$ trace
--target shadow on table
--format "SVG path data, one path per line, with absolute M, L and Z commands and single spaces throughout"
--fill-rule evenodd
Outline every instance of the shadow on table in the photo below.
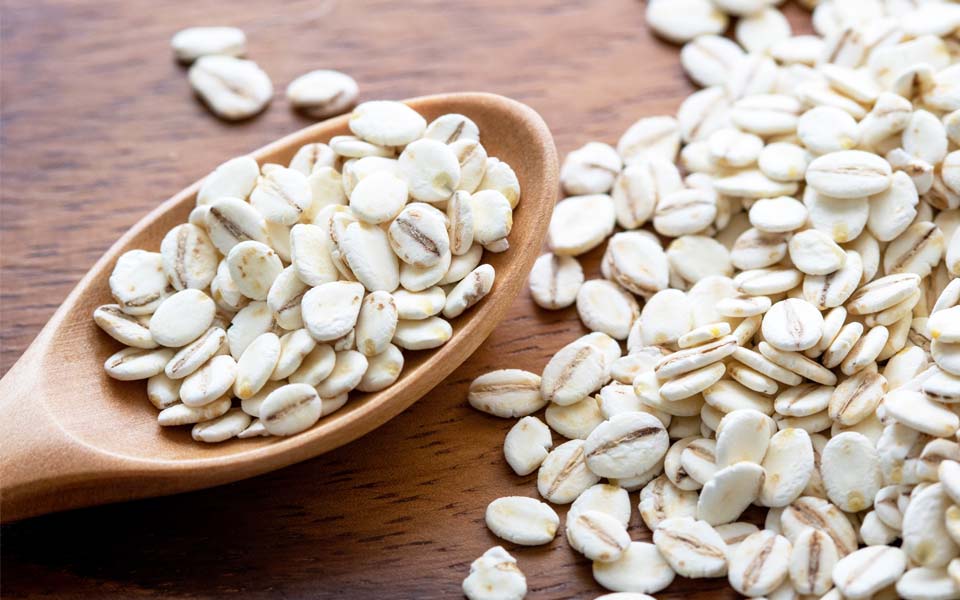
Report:
M 393 597 L 445 598 L 457 594 L 471 560 L 497 542 L 483 525 L 483 507 L 493 498 L 529 488 L 532 482 L 511 482 L 498 445 L 510 423 L 468 410 L 462 397 L 473 374 L 460 370 L 441 388 L 374 433 L 321 457 L 255 478 L 207 490 L 44 516 L 4 526 L 0 532 L 0 571 L 4 598 L 133 596 L 200 597 L 240 593 L 245 597 L 375 597 L 390 589 Z M 492 486 L 477 480 L 477 472 L 462 465 L 476 465 L 481 470 L 503 471 Z

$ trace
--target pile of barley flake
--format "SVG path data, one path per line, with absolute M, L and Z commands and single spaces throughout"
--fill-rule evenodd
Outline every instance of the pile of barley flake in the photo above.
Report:
M 106 333 L 126 346 L 105 360 L 106 374 L 123 381 L 144 380 L 160 426 L 191 425 L 194 440 L 211 443 L 240 438 L 297 435 L 345 405 L 355 392 L 378 392 L 394 384 L 403 372 L 405 353 L 439 348 L 451 338 L 456 319 L 492 291 L 495 268 L 482 262 L 486 252 L 508 251 L 513 211 L 520 199 L 520 185 L 510 165 L 486 154 L 477 124 L 462 114 L 445 114 L 428 123 L 417 111 L 397 101 L 370 101 L 356 107 L 348 120 L 352 134 L 302 146 L 285 167 L 241 155 L 219 166 L 203 181 L 187 223 L 178 225 L 165 234 L 158 251 L 130 250 L 119 257 L 108 282 L 115 303 L 97 307 L 92 318 Z
M 227 26 L 200 26 L 180 30 L 171 38 L 171 48 L 178 62 L 191 65 L 187 74 L 191 88 L 213 114 L 224 120 L 233 121 L 249 119 L 263 112 L 273 99 L 274 90 L 270 76 L 255 61 L 243 58 L 247 53 L 247 36 L 241 29 Z M 359 87 L 353 78 L 339 71 L 320 68 L 293 79 L 286 88 L 286 99 L 292 108 L 310 118 L 323 119 L 344 113 L 353 107 L 359 94 Z
M 509 368 L 480 376 L 470 386 L 469 404 L 501 418 L 522 417 L 504 439 L 504 458 L 519 476 L 537 472 L 538 494 L 550 504 L 570 504 L 565 523 L 566 542 L 591 561 L 596 583 L 616 593 L 602 598 L 640 600 L 667 588 L 676 577 L 725 579 L 745 597 L 960 599 L 960 248 L 960 4 L 930 0 L 807 0 L 817 35 L 793 36 L 787 20 L 769 0 L 650 0 L 646 21 L 661 37 L 683 45 L 680 59 L 689 78 L 704 88 L 683 100 L 676 116 L 643 117 L 628 129 L 614 147 L 594 141 L 567 155 L 560 177 L 567 196 L 555 209 L 549 232 L 550 253 L 539 258 L 529 278 L 532 297 L 545 310 L 575 306 L 589 333 L 559 350 L 539 375 Z M 485 520 L 493 534 L 518 545 L 547 544 L 554 538 L 561 522 L 553 507 L 532 497 L 505 497 L 489 503 Z M 520 599 L 528 584 L 515 559 L 498 545 L 474 562 L 462 588 L 470 599 Z M 630 540 L 631 492 L 639 490 L 639 514 L 652 535 L 652 543 Z M 605 243 L 600 279 L 586 281 L 577 257 Z M 763 527 L 739 519 L 750 504 L 768 509 Z M 729 16 L 737 17 L 733 41 L 723 36 Z

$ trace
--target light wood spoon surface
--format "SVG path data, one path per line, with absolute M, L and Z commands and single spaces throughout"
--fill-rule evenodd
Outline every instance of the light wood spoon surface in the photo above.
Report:
M 101 331 L 91 319 L 95 307 L 112 301 L 107 280 L 118 256 L 135 247 L 157 251 L 162 237 L 172 227 L 186 221 L 201 182 L 194 183 L 152 211 L 120 238 L 79 282 L 27 350 L 0 381 L 0 520 L 6 522 L 60 510 L 199 489 L 242 479 L 311 458 L 362 436 L 413 404 L 467 359 L 502 319 L 524 283 L 544 241 L 557 191 L 558 163 L 552 135 L 539 115 L 527 106 L 504 97 L 479 92 L 417 97 L 406 102 L 429 121 L 444 113 L 462 113 L 478 123 L 482 142 L 489 155 L 506 161 L 517 173 L 522 191 L 506 253 L 483 255 L 496 271 L 495 285 L 487 297 L 453 321 L 454 336 L 438 350 L 405 353 L 406 366 L 399 380 L 385 391 L 369 394 L 352 393 L 347 405 L 304 433 L 287 438 L 236 439 L 220 444 L 203 444 L 190 438 L 190 427 L 161 428 L 157 423 L 157 410 L 147 401 L 145 381 L 119 382 L 106 376 L 102 363 L 122 346 Z M 257 162 L 286 164 L 301 145 L 349 133 L 346 115 L 302 129 L 252 153 Z

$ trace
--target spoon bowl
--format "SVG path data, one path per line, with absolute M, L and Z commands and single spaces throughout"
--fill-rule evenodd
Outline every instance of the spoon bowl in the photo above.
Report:
M 503 317 L 523 285 L 544 241 L 557 190 L 558 161 L 552 137 L 541 117 L 529 107 L 504 97 L 479 92 L 417 97 L 406 102 L 429 121 L 445 113 L 462 113 L 477 122 L 486 151 L 513 166 L 521 185 L 521 200 L 515 211 L 509 251 L 498 254 L 486 252 L 483 259 L 497 270 L 494 287 L 487 297 L 453 321 L 454 336 L 437 350 L 405 352 L 405 369 L 395 384 L 379 393 L 352 393 L 347 404 L 307 431 L 287 438 L 269 437 L 205 444 L 192 440 L 189 427 L 164 428 L 157 425 L 157 410 L 147 401 L 145 381 L 122 382 L 108 378 L 103 369 L 104 360 L 122 346 L 96 327 L 91 315 L 97 306 L 112 302 L 107 280 L 119 255 L 136 247 L 156 251 L 166 231 L 187 220 L 201 182 L 196 182 L 156 208 L 125 233 L 85 275 L 23 355 L 0 381 L 0 520 L 6 522 L 55 511 L 208 487 L 246 478 L 310 458 L 354 440 L 386 422 L 428 392 L 471 355 Z M 299 146 L 348 133 L 348 114 L 301 129 L 250 154 L 259 162 L 287 164 Z

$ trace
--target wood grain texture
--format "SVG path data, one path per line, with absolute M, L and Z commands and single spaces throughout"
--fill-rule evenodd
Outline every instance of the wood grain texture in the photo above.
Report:
M 643 25 L 644 4 L 637 0 L 471 0 L 454 3 L 440 0 L 286 0 L 281 4 L 256 1 L 4 0 L 0 20 L 0 368 L 5 373 L 86 270 L 121 233 L 162 200 L 230 156 L 249 151 L 309 123 L 290 111 L 281 94 L 295 76 L 314 68 L 340 68 L 359 80 L 362 98 L 398 98 L 458 90 L 490 91 L 515 97 L 540 111 L 564 153 L 593 138 L 613 143 L 637 117 L 673 112 L 692 88 L 680 69 L 677 48 L 655 40 Z M 535 495 L 535 476 L 516 478 L 502 460 L 500 444 L 511 423 L 470 410 L 463 399 L 470 379 L 488 370 L 510 366 L 539 371 L 555 349 L 583 332 L 574 310 L 541 312 L 523 292 L 503 322 L 467 363 L 421 401 L 374 433 L 325 456 L 265 476 L 201 492 L 54 515 L 3 527 L 0 569 L 5 597 L 206 597 L 238 592 L 245 597 L 456 598 L 470 562 L 497 541 L 482 525 L 487 502 L 506 494 Z M 183 68 L 173 62 L 167 40 L 180 27 L 202 24 L 232 24 L 247 30 L 251 55 L 269 72 L 278 90 L 273 106 L 257 119 L 233 125 L 214 120 L 190 93 Z M 591 579 L 589 563 L 571 551 L 561 538 L 546 547 L 525 549 L 503 544 L 519 558 L 534 598 L 592 598 L 603 592 Z M 732 598 L 723 580 L 678 581 L 657 597 Z M 633 539 L 650 538 L 635 509 L 630 526 Z M 798 31 L 808 29 L 805 16 L 791 5 L 788 11 Z M 596 271 L 596 251 L 587 266 Z
M 120 382 L 103 375 L 103 363 L 124 346 L 105 335 L 90 318 L 97 307 L 111 302 L 108 279 L 121 254 L 138 248 L 157 249 L 167 232 L 186 220 L 195 205 L 200 182 L 193 183 L 140 220 L 113 245 L 79 283 L 25 353 L 0 381 L 0 507 L 2 523 L 56 511 L 193 490 L 243 479 L 314 457 L 354 440 L 388 421 L 436 386 L 471 355 L 510 310 L 544 242 L 558 186 L 558 160 L 549 130 L 537 113 L 521 103 L 499 95 L 478 93 L 428 95 L 408 101 L 428 122 L 446 113 L 467 114 L 486 135 L 485 149 L 515 168 L 525 200 L 513 210 L 512 251 L 487 255 L 483 260 L 499 275 L 486 299 L 450 322 L 455 335 L 441 347 L 429 352 L 406 353 L 400 378 L 390 387 L 372 394 L 352 393 L 349 403 L 300 435 L 229 441 L 213 445 L 193 443 L 188 427 L 160 428 L 155 407 L 142 401 L 145 391 L 144 381 Z M 288 164 L 300 147 L 348 133 L 347 114 L 299 130 L 248 155 L 261 164 Z

